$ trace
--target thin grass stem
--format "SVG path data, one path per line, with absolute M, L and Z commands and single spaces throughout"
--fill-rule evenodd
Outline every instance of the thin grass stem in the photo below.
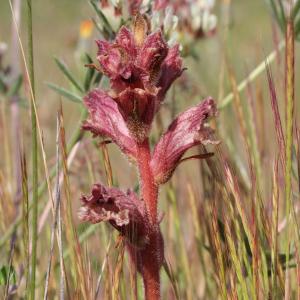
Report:
M 33 300 L 35 299 L 36 267 L 37 261 L 37 246 L 38 234 L 37 230 L 38 208 L 38 160 L 37 137 L 37 125 L 36 114 L 34 105 L 35 97 L 34 68 L 33 40 L 32 21 L 32 0 L 26 0 L 27 17 L 28 51 L 28 62 L 29 78 L 32 92 L 31 111 L 31 120 L 32 142 L 32 198 L 33 203 L 32 224 L 32 242 L 31 265 L 31 272 L 29 290 L 30 288 L 30 299 Z

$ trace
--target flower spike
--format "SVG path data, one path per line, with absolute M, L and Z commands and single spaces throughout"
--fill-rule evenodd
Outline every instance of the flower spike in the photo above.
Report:
M 170 49 L 166 43 L 160 30 L 149 34 L 149 27 L 147 18 L 137 13 L 132 31 L 123 26 L 119 31 L 114 42 L 109 42 L 101 40 L 97 41 L 98 49 L 98 53 L 97 58 L 103 73 L 109 77 L 112 90 L 111 93 L 112 97 L 116 102 L 133 137 L 137 142 L 141 142 L 148 137 L 152 122 L 158 109 L 173 81 L 181 75 L 183 68 L 178 45 Z

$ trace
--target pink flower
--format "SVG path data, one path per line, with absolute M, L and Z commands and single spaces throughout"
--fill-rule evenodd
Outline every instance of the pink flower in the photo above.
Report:
M 92 223 L 98 223 L 103 221 L 107 221 L 123 235 L 134 247 L 143 247 L 148 241 L 148 236 L 147 219 L 144 202 L 138 199 L 136 194 L 129 190 L 125 193 L 116 188 L 109 188 L 99 184 L 93 184 L 91 195 L 81 197 L 82 206 L 79 211 L 79 218 L 83 221 L 88 221 Z
M 159 95 L 157 96 L 161 99 L 162 99 L 166 96 L 165 95 L 174 81 L 179 77 L 180 77 L 182 73 L 184 70 L 182 67 L 182 60 L 180 56 L 179 49 L 179 45 L 175 45 L 170 49 L 169 50 L 168 54 L 161 67 L 161 76 L 160 76 L 158 85 L 160 86 Z
M 98 89 L 95 89 L 88 94 L 84 99 L 85 105 L 87 106 L 89 113 L 89 117 L 83 124 L 82 129 L 91 131 L 96 137 L 97 135 L 110 138 L 119 146 L 121 150 L 131 158 L 135 158 L 137 150 L 136 143 L 132 137 L 120 112 L 117 104 L 112 98 L 103 91 Z
M 138 88 L 130 89 L 132 88 L 127 88 L 119 94 L 115 101 L 117 102 L 125 120 L 126 120 L 130 117 L 132 113 L 139 116 L 146 124 L 150 124 L 154 114 L 154 103 L 153 99 L 154 95 L 148 94 L 145 90 Z
M 124 119 L 133 135 L 138 141 L 142 141 L 147 135 L 155 114 L 174 80 L 182 74 L 182 63 L 177 46 L 170 49 L 164 40 L 160 31 L 148 34 L 148 24 L 146 18 L 137 14 L 133 32 L 125 27 L 121 28 L 114 42 L 101 41 L 97 41 L 98 47 L 98 54 L 97 58 L 103 71 L 110 79 L 112 90 L 112 97 L 118 105 L 119 109 L 122 114 Z M 143 134 L 138 134 L 133 130 L 138 128 Z
M 198 105 L 189 109 L 181 114 L 172 122 L 167 131 L 160 139 L 154 150 L 150 165 L 152 169 L 153 175 L 157 184 L 162 184 L 168 181 L 183 155 L 187 150 L 196 145 L 202 144 L 217 143 L 211 140 L 212 131 L 213 130 L 206 125 L 208 118 L 216 115 L 216 106 L 214 101 L 210 97 Z

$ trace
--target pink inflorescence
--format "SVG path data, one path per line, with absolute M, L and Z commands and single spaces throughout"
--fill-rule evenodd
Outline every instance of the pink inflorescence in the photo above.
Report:
M 161 257 L 156 261 L 158 271 L 163 261 L 163 240 L 159 228 L 159 223 L 157 215 L 158 186 L 168 181 L 185 152 L 195 145 L 212 143 L 212 131 L 207 124 L 208 119 L 216 115 L 216 106 L 214 101 L 210 98 L 180 114 L 171 124 L 164 135 L 160 139 L 152 152 L 150 149 L 148 137 L 154 117 L 165 97 L 168 90 L 172 84 L 183 72 L 182 63 L 178 46 L 169 48 L 160 31 L 149 33 L 147 18 L 137 14 L 132 31 L 122 26 L 113 42 L 97 41 L 98 49 L 97 59 L 101 70 L 110 80 L 111 89 L 107 91 L 96 89 L 89 92 L 84 101 L 89 113 L 89 118 L 83 123 L 83 129 L 91 131 L 96 136 L 106 137 L 119 146 L 120 150 L 138 165 L 141 181 L 141 197 L 130 191 L 125 193 L 116 188 L 107 188 L 100 184 L 93 185 L 91 196 L 85 196 L 81 198 L 82 205 L 79 216 L 83 221 L 89 221 L 93 223 L 107 221 L 125 237 L 128 243 L 129 252 L 137 255 L 136 265 L 145 278 L 152 273 L 141 267 L 145 260 L 145 256 Z M 149 268 L 155 268 L 155 259 Z

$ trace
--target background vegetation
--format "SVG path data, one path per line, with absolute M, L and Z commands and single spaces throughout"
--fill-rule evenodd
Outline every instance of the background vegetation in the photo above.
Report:
M 299 173 L 300 167 L 299 136 L 298 73 L 295 80 L 294 132 L 290 137 L 292 141 L 292 194 L 289 209 L 285 193 L 288 155 L 285 150 L 288 137 L 286 130 L 286 95 L 285 77 L 289 75 L 285 65 L 285 49 L 278 50 L 276 58 L 271 61 L 269 79 L 264 63 L 260 75 L 254 79 L 238 94 L 235 88 L 273 52 L 284 38 L 267 3 L 261 0 L 241 1 L 219 1 L 214 9 L 218 19 L 217 33 L 210 38 L 192 41 L 189 45 L 190 54 L 185 57 L 184 64 L 188 69 L 170 92 L 157 120 L 153 139 L 168 125 L 173 115 L 211 95 L 220 106 L 218 119 L 213 124 L 221 143 L 215 150 L 214 157 L 205 161 L 189 160 L 181 165 L 169 184 L 165 185 L 160 195 L 160 205 L 165 214 L 162 224 L 165 240 L 166 265 L 162 271 L 162 299 L 300 299 L 299 217 Z M 81 103 L 67 100 L 47 86 L 49 82 L 69 90 L 81 97 L 86 91 L 79 92 L 54 60 L 54 56 L 62 60 L 79 83 L 85 83 L 87 75 L 83 60 L 78 56 L 81 41 L 80 26 L 83 21 L 96 16 L 88 1 L 53 0 L 49 1 L 33 1 L 33 26 L 35 77 L 35 97 L 38 121 L 38 153 L 39 159 L 38 200 L 39 206 L 35 297 L 41 299 L 47 289 L 49 299 L 57 299 L 63 295 L 67 299 L 140 299 L 144 291 L 139 276 L 136 290 L 131 268 L 122 243 L 107 224 L 79 224 L 77 216 L 80 195 L 88 192 L 91 183 L 99 181 L 125 188 L 137 185 L 135 170 L 129 166 L 115 146 L 99 147 L 97 143 L 92 143 L 90 134 L 81 135 L 80 130 L 83 108 Z M 20 153 L 16 152 L 15 119 L 12 112 L 12 94 L 1 94 L 0 141 L 0 247 L 0 296 L 9 299 L 25 299 L 30 296 L 29 258 L 32 214 L 28 212 L 32 198 L 32 185 L 31 148 L 32 132 L 30 118 L 30 87 L 22 55 L 19 62 L 24 83 L 18 91 L 20 102 L 20 138 Z M 0 1 L 0 42 L 8 43 L 8 50 L 4 57 L 4 65 L 17 63 L 11 59 L 14 50 L 11 46 L 12 13 L 8 1 Z M 23 1 L 20 34 L 23 47 L 28 54 L 27 40 L 26 5 Z M 95 57 L 94 39 L 100 37 L 95 27 L 85 46 L 90 56 Z M 21 174 L 23 186 L 16 185 L 16 163 L 19 158 L 22 163 Z M 56 208 L 56 199 L 60 199 L 62 208 L 58 216 L 58 223 L 53 225 Z M 296 42 L 295 55 L 295 71 L 299 69 L 299 46 Z M 191 151 L 190 155 L 212 150 L 199 147 Z M 276 110 L 277 104 L 281 117 L 282 128 Z M 60 174 L 61 185 L 59 190 L 57 170 Z M 100 84 L 107 86 L 107 81 L 104 77 Z M 51 274 L 47 276 L 51 256 Z M 54 234 L 54 225 L 61 229 Z M 224 107 L 225 99 L 232 101 Z

